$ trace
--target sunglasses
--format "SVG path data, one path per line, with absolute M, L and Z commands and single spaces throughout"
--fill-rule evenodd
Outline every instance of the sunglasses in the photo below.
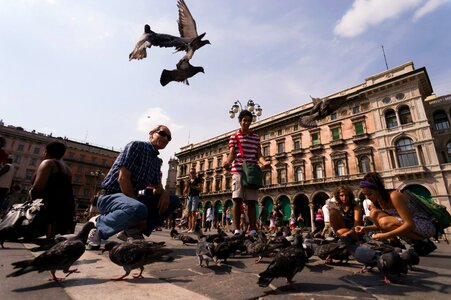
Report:
M 171 141 L 172 138 L 171 135 L 164 131 L 160 130 L 161 131 L 156 131 L 156 134 L 157 132 L 160 136 L 165 137 L 166 137 L 168 141 Z

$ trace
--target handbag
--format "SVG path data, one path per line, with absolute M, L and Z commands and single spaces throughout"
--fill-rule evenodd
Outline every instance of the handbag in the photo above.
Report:
M 257 164 L 252 164 L 247 162 L 244 157 L 244 153 L 240 142 L 237 136 L 236 137 L 241 156 L 243 157 L 242 170 L 241 181 L 241 185 L 246 188 L 254 189 L 258 189 L 263 187 L 263 174 L 261 169 L 259 165 Z
M 44 219 L 45 209 L 43 199 L 37 199 L 33 200 L 29 200 L 23 203 L 13 205 L 0 222 L 0 240 L 16 240 L 20 238 L 35 238 L 44 235 L 46 230 Z

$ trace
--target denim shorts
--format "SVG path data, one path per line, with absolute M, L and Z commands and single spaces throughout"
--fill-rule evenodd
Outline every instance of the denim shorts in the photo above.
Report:
M 188 196 L 187 202 L 187 206 L 188 212 L 194 212 L 198 210 L 198 207 L 200 200 L 199 196 Z

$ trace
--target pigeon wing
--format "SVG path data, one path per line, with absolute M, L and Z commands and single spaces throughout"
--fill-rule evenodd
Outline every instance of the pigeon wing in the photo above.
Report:
M 179 0 L 177 4 L 178 9 L 179 11 L 179 15 L 178 24 L 180 35 L 183 38 L 194 38 L 198 36 L 196 25 L 196 23 L 189 10 L 184 0 Z

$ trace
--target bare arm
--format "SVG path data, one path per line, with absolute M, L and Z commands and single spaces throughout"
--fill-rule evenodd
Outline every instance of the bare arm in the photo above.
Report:
M 266 161 L 265 157 L 262 154 L 260 146 L 257 151 L 257 156 L 258 160 L 263 167 L 266 167 L 270 165 L 271 163 L 270 161 Z
M 232 162 L 234 161 L 235 157 L 235 149 L 236 148 L 232 147 L 230 148 L 229 149 L 229 153 L 226 160 L 224 161 L 223 166 L 225 169 L 229 169 Z
M 361 211 L 360 206 L 356 204 L 354 208 L 354 227 L 361 225 L 362 212 Z
M 397 211 L 399 215 L 403 222 L 400 226 L 393 230 L 388 232 L 379 234 L 379 239 L 386 239 L 398 236 L 402 236 L 407 233 L 412 231 L 415 226 L 415 224 L 410 213 L 407 208 L 408 198 L 404 195 L 397 191 L 395 191 L 390 194 L 390 199 L 394 207 Z
M 121 167 L 119 170 L 118 181 L 121 191 L 127 196 L 132 198 L 136 198 L 135 192 L 132 184 L 131 179 L 132 173 L 125 167 Z

